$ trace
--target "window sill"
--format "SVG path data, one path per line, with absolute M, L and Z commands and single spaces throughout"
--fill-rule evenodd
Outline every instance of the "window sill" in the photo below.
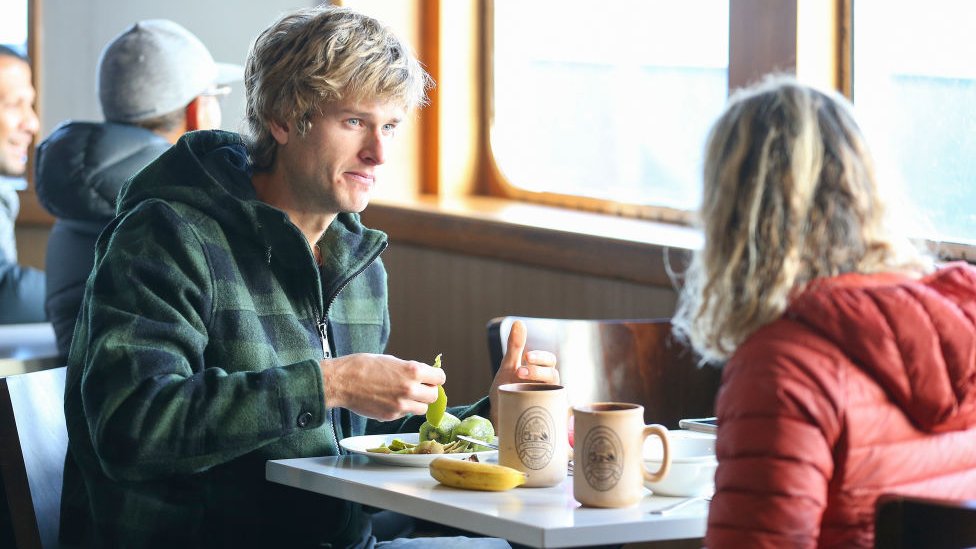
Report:
M 695 229 L 671 224 L 572 210 L 488 197 L 441 198 L 429 194 L 414 197 L 391 199 L 374 199 L 363 215 L 365 225 L 387 232 L 393 244 L 402 243 L 529 265 L 585 275 L 597 276 L 656 286 L 674 287 L 668 274 L 669 268 L 680 272 L 688 262 L 690 251 L 701 246 L 701 234 Z

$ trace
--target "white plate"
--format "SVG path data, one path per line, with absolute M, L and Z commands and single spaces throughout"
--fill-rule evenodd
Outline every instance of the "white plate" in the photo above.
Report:
M 389 454 L 366 452 L 368 448 L 380 447 L 383 443 L 389 444 L 393 439 L 397 438 L 409 443 L 417 443 L 419 439 L 419 433 L 401 433 L 403 434 L 373 435 L 350 437 L 340 440 L 340 446 L 350 453 L 364 455 L 377 462 L 382 463 L 408 467 L 427 467 L 432 460 L 438 457 L 444 457 L 460 459 L 464 459 L 470 456 L 473 452 L 438 454 Z M 489 459 L 497 459 L 497 450 L 492 450 L 474 453 L 482 463 Z

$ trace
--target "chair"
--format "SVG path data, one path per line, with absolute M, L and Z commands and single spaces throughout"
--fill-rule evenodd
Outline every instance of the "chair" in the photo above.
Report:
M 888 494 L 880 497 L 876 506 L 875 529 L 875 549 L 958 549 L 976 547 L 976 500 L 949 500 Z
M 618 401 L 638 403 L 645 407 L 645 422 L 663 424 L 670 428 L 677 428 L 679 418 L 714 416 L 714 400 L 720 380 L 720 369 L 710 365 L 699 366 L 695 355 L 672 335 L 671 324 L 668 319 L 603 320 L 555 319 L 507 316 L 493 319 L 488 323 L 488 343 L 493 372 L 497 371 L 502 359 L 512 324 L 516 319 L 524 322 L 528 331 L 527 349 L 548 350 L 556 355 L 562 384 L 567 387 L 570 404 L 599 401 Z
M 0 378 L 0 465 L 15 538 L 19 549 L 59 547 L 58 538 L 63 470 L 67 446 L 67 436 L 63 407 L 66 368 L 62 366 L 56 368 Z

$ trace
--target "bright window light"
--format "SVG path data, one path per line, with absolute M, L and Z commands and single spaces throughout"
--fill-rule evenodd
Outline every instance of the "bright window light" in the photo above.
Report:
M 601 198 L 621 202 L 695 210 L 700 199 L 701 158 L 707 131 L 725 104 L 728 84 L 729 0 L 605 0 L 597 3 L 548 0 L 494 0 L 494 16 L 492 153 L 499 169 L 512 185 L 526 190 Z
M 0 44 L 14 48 L 22 53 L 26 53 L 27 31 L 27 0 L 4 0 L 4 5 L 2 9 L 3 15 L 0 19 Z
M 976 3 L 971 0 L 855 0 L 853 15 L 853 98 L 858 118 L 875 153 L 883 176 L 896 183 L 927 219 L 926 237 L 949 242 L 976 243 L 976 38 Z

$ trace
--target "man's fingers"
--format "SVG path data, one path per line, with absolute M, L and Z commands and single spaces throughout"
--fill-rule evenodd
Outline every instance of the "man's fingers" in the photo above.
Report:
M 512 325 L 507 345 L 507 350 L 504 359 L 503 367 L 509 369 L 513 369 L 518 367 L 522 355 L 526 344 L 527 332 L 523 322 L 516 320 Z
M 561 380 L 557 369 L 552 367 L 544 366 L 535 366 L 526 364 L 519 368 L 516 375 L 523 381 L 550 383 L 558 384 Z
M 526 363 L 541 366 L 555 367 L 557 363 L 556 357 L 553 353 L 546 351 L 533 350 L 524 353 L 523 362 Z
M 422 367 L 418 368 L 421 382 L 428 385 L 443 385 L 446 381 L 446 372 L 441 368 L 434 368 L 423 364 Z

